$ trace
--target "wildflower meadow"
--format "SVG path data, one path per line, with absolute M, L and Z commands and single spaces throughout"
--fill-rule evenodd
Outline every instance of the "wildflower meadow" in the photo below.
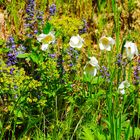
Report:
M 0 140 L 140 140 L 140 0 L 0 0 Z

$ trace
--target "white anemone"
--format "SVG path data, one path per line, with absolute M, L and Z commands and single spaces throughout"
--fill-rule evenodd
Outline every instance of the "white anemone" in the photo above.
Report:
M 55 37 L 53 32 L 51 32 L 47 34 L 43 34 L 43 33 L 38 36 L 37 39 L 39 42 L 43 42 L 42 43 L 41 49 L 44 51 L 48 49 L 49 44 L 56 42 L 55 41 Z
M 129 87 L 130 85 L 128 81 L 127 80 L 122 82 L 121 83 L 118 88 L 120 93 L 123 94 L 125 94 L 125 89 Z
M 79 35 L 75 36 L 72 36 L 70 40 L 69 45 L 74 48 L 79 48 L 79 50 L 82 46 L 84 41 Z
M 95 57 L 90 57 L 89 56 L 90 60 L 86 65 L 84 68 L 84 74 L 88 74 L 92 76 L 96 76 L 98 68 L 99 68 L 98 61 Z
M 109 37 L 107 37 L 103 36 L 99 41 L 99 46 L 101 50 L 104 50 L 111 51 L 111 46 L 115 44 L 115 40 L 113 38 Z
M 132 42 L 129 42 L 127 41 L 124 46 L 126 49 L 126 54 L 128 59 L 131 60 L 133 59 L 134 55 L 138 56 L 138 50 L 136 44 Z

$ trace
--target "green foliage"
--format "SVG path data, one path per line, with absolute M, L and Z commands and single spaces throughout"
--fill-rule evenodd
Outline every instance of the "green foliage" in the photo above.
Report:
M 51 27 L 52 27 L 50 23 L 48 22 L 47 22 L 43 29 L 43 33 L 46 34 L 47 34 L 51 31 Z
M 34 36 L 29 38 L 23 37 L 24 31 L 23 27 L 24 22 L 26 2 L 18 0 L 5 1 L 6 8 L 8 15 L 6 23 L 6 28 L 9 32 L 7 34 L 13 33 L 16 40 L 15 46 L 5 40 L 0 39 L 0 99 L 0 139 L 10 139 L 56 140 L 71 140 L 75 139 L 88 140 L 121 140 L 140 139 L 140 133 L 139 125 L 140 117 L 140 113 L 139 84 L 133 84 L 134 80 L 134 69 L 138 66 L 139 56 L 134 57 L 130 62 L 125 55 L 125 49 L 124 45 L 127 40 L 139 41 L 139 32 L 122 26 L 125 22 L 125 17 L 123 9 L 127 4 L 129 16 L 129 21 L 134 16 L 130 17 L 136 7 L 135 2 L 129 0 L 128 3 L 114 0 L 111 1 L 99 0 L 93 4 L 92 0 L 76 1 L 67 1 L 60 0 L 56 2 L 57 13 L 53 16 L 49 14 L 49 7 L 54 1 L 37 0 L 35 10 L 39 9 L 45 12 L 44 18 L 45 24 L 37 34 L 33 34 L 34 30 L 30 33 Z M 100 42 L 99 38 L 104 35 L 111 36 L 116 39 L 116 43 L 109 53 L 107 50 L 99 51 L 98 45 Z M 40 32 L 46 34 L 50 33 L 51 31 L 55 32 L 55 43 L 49 43 L 48 50 L 41 50 L 42 42 L 37 41 L 37 37 Z M 96 76 L 84 73 L 86 64 L 89 63 L 89 59 L 94 53 L 99 63 Z M 82 48 L 80 49 L 70 47 L 70 38 L 78 34 L 84 39 Z M 127 79 L 131 86 L 124 88 L 126 94 L 122 94 L 118 88 L 120 83 Z M 16 58 L 16 64 L 8 66 L 6 61 L 14 59 L 8 56 L 9 52 Z M 85 25 L 82 20 L 86 18 L 88 26 L 86 32 L 80 34 L 79 30 L 83 29 Z M 118 59 L 115 55 L 122 53 L 121 63 L 118 65 Z M 18 56 L 16 51 L 20 49 L 21 44 L 26 47 L 26 50 L 18 52 Z M 102 66 L 108 69 L 103 74 Z M 1 0 L 0 4 L 5 2 Z M 44 38 L 43 43 L 46 43 Z
M 50 23 L 54 26 L 58 33 L 59 34 L 63 37 L 67 37 L 66 38 L 69 36 L 76 35 L 78 34 L 78 31 L 82 25 L 83 24 L 82 21 L 81 21 L 77 18 L 67 17 L 69 16 L 63 16 L 59 17 L 55 16 L 57 17 L 52 17 L 54 18 L 50 20 Z

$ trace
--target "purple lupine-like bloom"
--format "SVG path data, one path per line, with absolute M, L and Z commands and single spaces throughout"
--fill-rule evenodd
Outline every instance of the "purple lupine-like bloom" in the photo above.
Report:
M 8 66 L 15 65 L 17 63 L 17 59 L 15 55 L 15 53 L 11 52 L 9 52 L 8 55 L 8 59 L 7 64 Z
M 25 19 L 26 21 L 25 27 L 27 28 L 27 32 L 32 32 L 30 31 L 34 29 L 34 23 L 33 25 L 34 17 L 34 8 L 35 10 L 34 6 L 35 8 L 35 4 L 34 0 L 28 0 L 28 4 L 26 10 L 27 15 Z M 33 36 L 28 33 L 25 35 L 30 38 L 33 38 L 31 37 Z
M 124 61 L 123 58 L 122 54 L 118 54 L 117 57 L 116 63 L 119 67 L 124 66 L 125 67 L 127 63 L 127 62 Z
M 76 63 L 76 62 L 79 57 L 79 55 L 78 51 L 71 47 L 68 49 L 67 48 L 67 53 L 71 58 L 69 62 L 69 66 L 71 67 L 77 64 Z
M 40 11 L 37 11 L 36 18 L 39 20 L 43 20 L 43 16 L 44 12 Z
M 35 11 L 35 0 L 28 0 L 28 4 L 26 10 L 27 16 L 26 14 L 25 21 L 25 25 L 24 25 L 26 28 L 26 36 L 29 38 L 33 38 L 35 33 L 36 34 L 37 34 L 39 29 L 39 32 L 44 22 L 43 21 L 43 14 L 45 14 L 41 11 Z
M 8 66 L 15 65 L 17 62 L 17 58 L 16 58 L 18 54 L 24 53 L 26 49 L 23 45 L 20 45 L 17 49 L 15 42 L 14 43 L 14 38 L 13 37 L 9 37 L 9 38 L 6 44 L 8 45 L 6 46 L 10 49 L 7 55 L 8 57 L 8 58 L 7 62 L 6 62 Z M 12 74 L 12 71 L 11 72 Z
M 49 12 L 52 17 L 56 12 L 56 6 L 57 5 L 53 4 L 49 7 Z
M 52 58 L 55 58 L 56 56 L 56 54 L 50 54 L 48 55 Z
M 13 71 L 16 69 L 12 68 L 10 70 L 10 74 L 13 74 Z
M 34 33 L 37 34 L 38 32 L 38 30 L 35 30 Z
M 15 53 L 16 53 L 16 46 L 14 40 L 14 38 L 13 37 L 9 37 L 8 41 L 7 42 L 7 46 L 10 50 L 7 55 L 8 57 L 8 58 L 7 62 L 6 62 L 8 66 L 10 66 L 16 64 L 17 60 Z
M 84 18 L 83 21 L 84 25 L 82 29 L 79 30 L 79 34 L 81 34 L 86 33 L 88 28 L 87 22 Z
M 71 67 L 74 65 L 71 63 L 68 65 Z
M 122 54 L 118 54 L 117 57 L 117 59 L 116 64 L 120 67 L 122 63 Z
M 106 79 L 108 80 L 106 81 L 110 81 L 110 75 L 107 67 L 103 66 L 100 68 L 100 70 L 101 76 Z

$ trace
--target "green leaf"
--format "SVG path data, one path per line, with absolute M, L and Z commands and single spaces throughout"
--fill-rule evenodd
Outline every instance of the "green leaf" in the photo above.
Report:
M 43 33 L 46 34 L 48 34 L 50 32 L 52 25 L 48 22 L 47 22 L 43 29 Z
M 36 63 L 38 64 L 39 60 L 39 58 L 37 54 L 33 52 L 30 54 L 30 56 L 31 60 Z
M 23 54 L 19 54 L 18 53 L 17 58 L 25 58 L 29 57 L 29 53 L 25 53 Z
M 0 48 L 0 54 L 5 53 L 7 53 L 9 50 L 9 48 Z
M 0 45 L 1 47 L 4 43 L 4 40 L 1 40 L 0 38 Z

